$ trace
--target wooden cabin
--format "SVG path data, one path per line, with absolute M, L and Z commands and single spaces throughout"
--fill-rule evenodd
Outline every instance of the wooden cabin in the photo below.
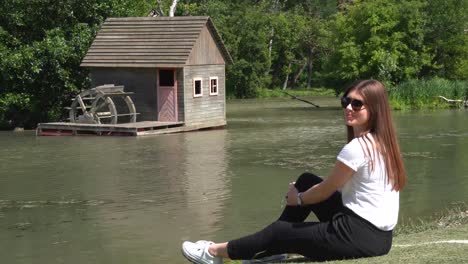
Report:
M 232 59 L 213 23 L 209 17 L 192 16 L 181 16 L 177 17 L 142 17 L 108 18 L 103 24 L 82 62 L 81 66 L 89 69 L 93 87 L 110 84 L 124 86 L 125 92 L 131 93 L 133 102 L 138 113 L 137 123 L 141 123 L 137 131 L 150 133 L 160 128 L 155 122 L 159 122 L 167 127 L 180 126 L 182 131 L 221 126 L 226 125 L 226 104 L 225 67 L 227 63 L 232 63 Z M 154 125 L 141 129 L 143 123 Z

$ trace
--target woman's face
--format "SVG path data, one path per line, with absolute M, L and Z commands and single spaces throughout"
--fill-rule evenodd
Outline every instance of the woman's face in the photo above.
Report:
M 345 125 L 353 127 L 355 137 L 356 136 L 360 136 L 366 132 L 367 132 L 367 125 L 369 118 L 369 112 L 366 106 L 367 106 L 364 98 L 360 95 L 354 90 L 353 90 L 347 94 L 349 104 L 344 108 Z M 363 103 L 361 107 L 361 103 Z

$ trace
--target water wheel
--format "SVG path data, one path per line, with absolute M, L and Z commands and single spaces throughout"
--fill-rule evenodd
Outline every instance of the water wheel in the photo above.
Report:
M 129 95 L 134 93 L 124 92 L 124 86 L 104 85 L 83 91 L 75 97 L 69 109 L 69 118 L 70 122 L 77 123 L 102 124 L 117 124 L 120 117 L 127 117 L 127 122 L 136 122 L 137 113 L 133 102 Z M 117 99 L 118 103 L 115 102 Z

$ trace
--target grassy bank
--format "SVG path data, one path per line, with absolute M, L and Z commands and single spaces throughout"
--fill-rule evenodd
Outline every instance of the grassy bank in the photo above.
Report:
M 352 260 L 335 261 L 325 262 L 332 264 L 347 264 L 358 263 L 363 264 L 386 263 L 403 263 L 407 264 L 426 263 L 465 263 L 468 259 L 468 244 L 460 242 L 468 240 L 468 206 L 465 204 L 461 204 L 450 209 L 427 220 L 420 220 L 402 221 L 396 230 L 393 242 L 393 246 L 389 254 L 385 256 Z M 292 259 L 287 263 L 308 263 L 299 257 Z M 225 263 L 236 264 L 240 264 L 242 261 L 233 261 Z
M 419 109 L 437 109 L 455 107 L 462 107 L 462 103 L 450 104 L 438 97 L 443 96 L 449 99 L 460 100 L 466 100 L 468 96 L 468 81 L 453 81 L 435 78 L 436 79 L 424 80 L 412 80 L 403 82 L 393 87 L 389 87 L 389 92 L 391 104 L 393 108 L 398 110 Z
M 290 96 L 286 93 L 288 93 L 292 95 L 300 97 L 321 96 L 335 96 L 335 92 L 333 89 L 327 88 L 311 88 L 313 89 L 303 90 L 294 90 L 286 89 L 288 90 L 274 89 L 275 90 L 267 89 L 262 89 L 258 91 L 258 97 L 261 98 L 269 98 L 286 97 Z
M 443 109 L 455 107 L 463 107 L 463 103 L 448 103 L 438 96 L 442 96 L 448 99 L 459 100 L 468 100 L 468 81 L 457 81 L 434 78 L 427 80 L 411 80 L 400 83 L 394 86 L 386 85 L 389 92 L 390 102 L 393 109 L 398 110 L 425 109 Z M 314 88 L 306 90 L 298 90 L 264 89 L 258 90 L 258 98 L 266 98 L 289 97 L 287 93 L 299 97 L 326 96 L 335 96 L 336 92 L 333 88 Z

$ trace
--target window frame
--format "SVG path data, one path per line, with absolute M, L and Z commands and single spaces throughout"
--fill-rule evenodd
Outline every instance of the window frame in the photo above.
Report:
M 210 96 L 217 96 L 219 93 L 219 78 L 216 76 L 212 77 L 210 77 L 209 80 L 210 80 L 209 85 L 209 92 Z M 216 92 L 212 92 L 212 80 L 216 80 Z
M 193 96 L 194 98 L 198 97 L 202 97 L 203 95 L 203 79 L 199 77 L 194 77 L 193 80 Z M 196 85 L 195 85 L 197 81 L 200 81 L 200 92 L 198 95 L 196 92 Z

